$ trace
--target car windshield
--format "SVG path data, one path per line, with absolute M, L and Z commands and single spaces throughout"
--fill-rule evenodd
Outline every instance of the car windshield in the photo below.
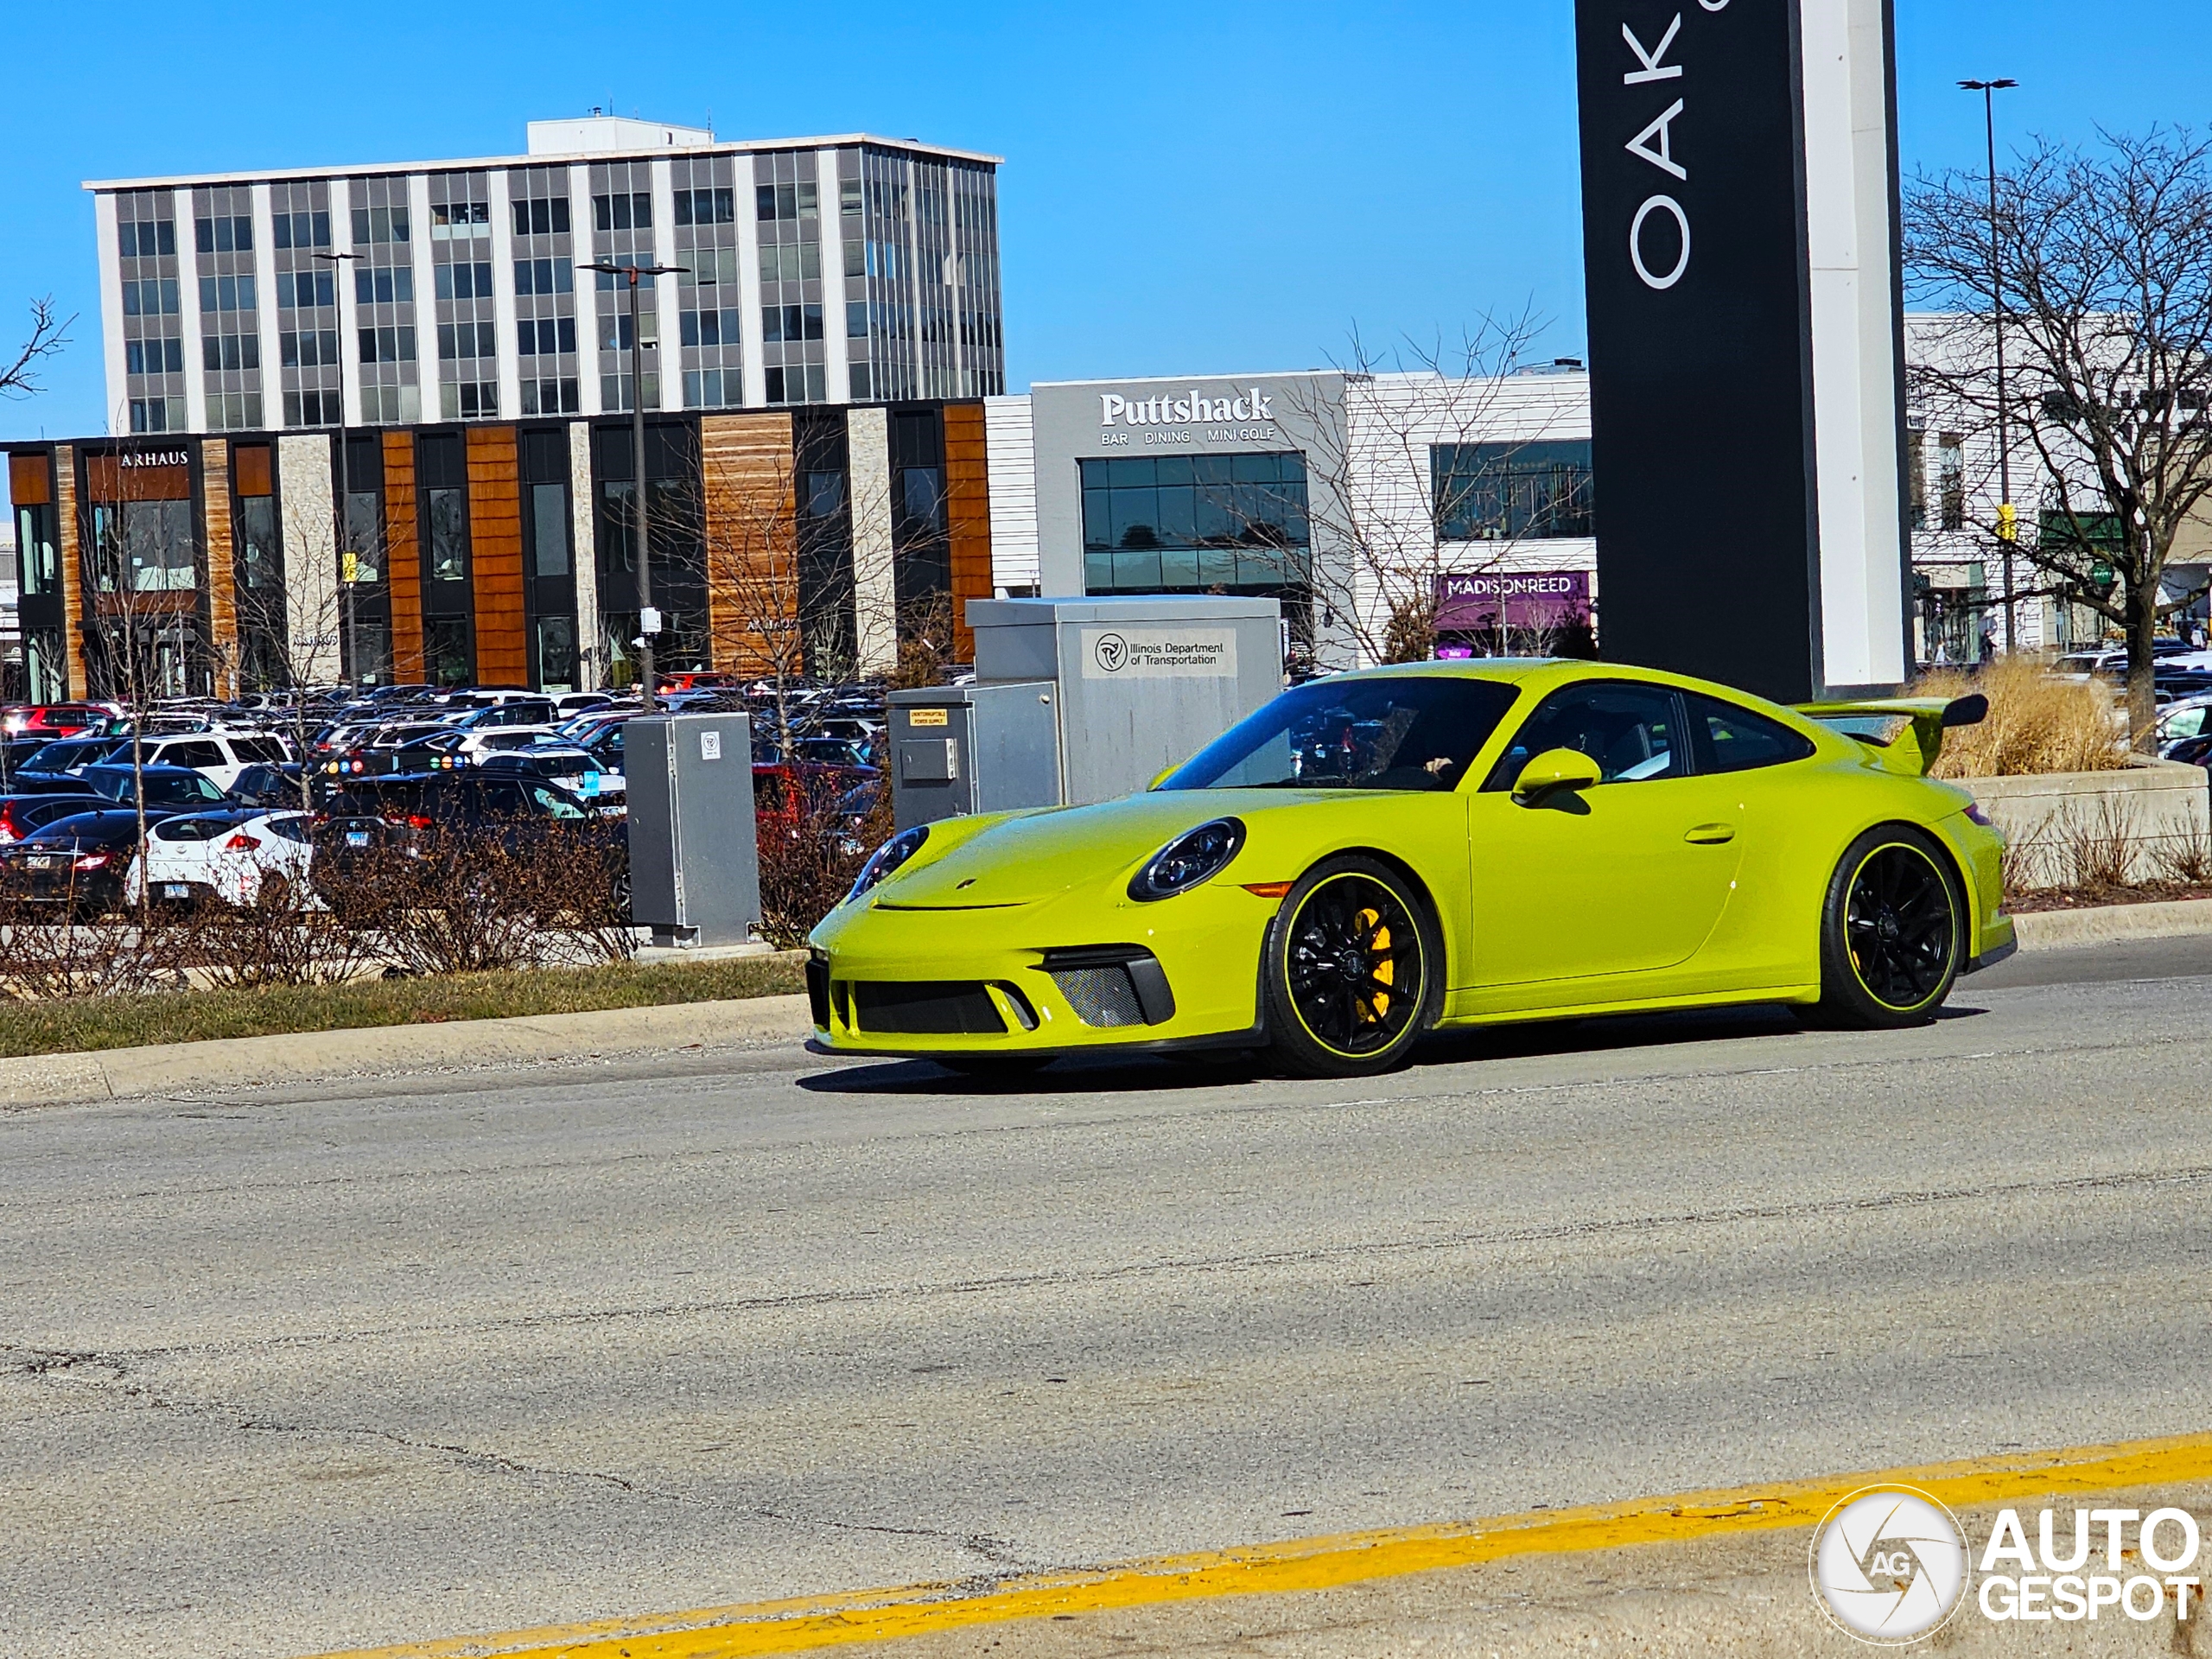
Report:
M 1452 791 L 1518 694 L 1512 685 L 1486 678 L 1426 674 L 1320 680 L 1287 692 L 1235 726 L 1160 783 L 1160 789 L 1274 788 Z

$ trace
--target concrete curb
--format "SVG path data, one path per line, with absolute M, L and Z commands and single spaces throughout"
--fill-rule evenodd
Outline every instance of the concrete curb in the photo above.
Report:
M 2039 950 L 2129 940 L 2212 934 L 2212 898 L 2134 904 L 2109 905 L 2082 909 L 2028 912 L 2012 917 L 2018 942 L 2023 949 Z
M 796 1042 L 812 1029 L 805 996 L 791 995 L 548 1015 L 368 1027 L 0 1059 L 0 1108 L 68 1103 L 175 1091 L 404 1073 L 435 1068 L 652 1052 L 690 1046 Z

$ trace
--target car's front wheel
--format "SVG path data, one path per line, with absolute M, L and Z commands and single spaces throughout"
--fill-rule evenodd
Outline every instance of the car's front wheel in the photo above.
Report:
M 1966 909 L 1956 876 L 1944 851 L 1923 832 L 1903 824 L 1868 830 L 1847 849 L 1829 882 L 1821 924 L 1821 1014 L 1833 1022 L 1866 1027 L 1904 1027 L 1929 1021 L 1948 995 L 1961 961 Z
M 1441 935 L 1425 900 L 1400 872 L 1376 860 L 1344 855 L 1324 861 L 1307 872 L 1283 899 L 1262 951 L 1263 1005 L 1271 1053 L 1285 1069 L 1308 1076 L 1360 1076 L 1379 1073 L 1402 1063 L 1441 1007 L 1443 967 Z

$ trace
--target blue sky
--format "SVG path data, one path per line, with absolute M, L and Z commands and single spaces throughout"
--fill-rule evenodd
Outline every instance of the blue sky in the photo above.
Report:
M 77 185 L 87 178 L 514 153 L 527 119 L 603 105 L 754 138 L 868 130 L 998 153 L 1010 387 L 1040 378 L 1290 368 L 1342 357 L 1352 327 L 1370 341 L 1450 335 L 1483 312 L 1533 306 L 1554 320 L 1543 354 L 1579 353 L 1582 337 L 1570 0 L 1461 0 L 1452 4 L 964 6 L 626 3 L 466 5 L 137 7 L 112 37 L 90 12 L 58 15 L 50 49 L 12 66 L 0 137 L 0 339 L 13 340 L 25 301 L 48 291 L 80 319 L 42 397 L 0 405 L 0 437 L 103 429 L 91 203 Z M 1979 163 L 1980 104 L 1952 85 L 1964 75 L 2012 75 L 2024 83 L 2003 103 L 2005 131 L 2087 139 L 2098 127 L 2206 122 L 2212 4 L 2187 0 L 1898 0 L 1903 156 L 1907 168 Z

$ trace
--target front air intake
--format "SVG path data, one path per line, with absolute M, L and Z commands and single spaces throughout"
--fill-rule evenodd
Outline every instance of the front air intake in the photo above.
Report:
M 1110 1027 L 1160 1024 L 1173 1017 L 1176 1004 L 1161 966 L 1149 950 L 1136 945 L 1106 945 L 1049 950 L 1040 965 L 1080 1020 L 1091 1027 Z

